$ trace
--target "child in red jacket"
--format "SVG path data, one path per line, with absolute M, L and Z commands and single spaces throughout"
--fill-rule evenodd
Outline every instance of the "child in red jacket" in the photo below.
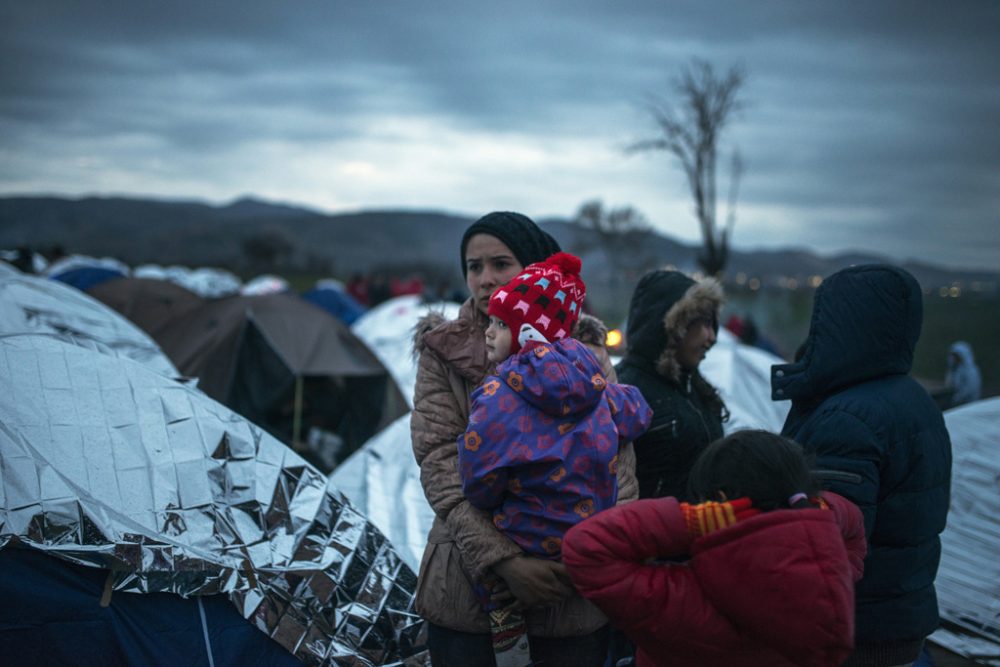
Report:
M 563 560 L 578 591 L 596 604 L 636 643 L 638 667 L 653 665 L 724 665 L 728 667 L 835 667 L 849 655 L 853 645 L 854 583 L 861 577 L 866 547 L 861 513 L 854 505 L 833 493 L 817 493 L 800 445 L 774 434 L 747 429 L 712 443 L 697 460 L 689 479 L 690 496 L 704 501 L 694 506 L 669 498 L 642 500 L 610 509 L 573 527 L 563 543 Z M 682 562 L 652 560 L 689 557 Z

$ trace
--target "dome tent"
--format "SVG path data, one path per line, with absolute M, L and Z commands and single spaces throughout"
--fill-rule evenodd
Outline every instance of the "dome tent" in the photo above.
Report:
M 288 292 L 252 296 L 239 295 L 206 301 L 178 286 L 160 281 L 139 281 L 132 279 L 105 283 L 91 290 L 92 295 L 123 313 L 151 335 L 185 375 L 197 377 L 199 389 L 298 449 L 327 472 L 379 430 L 409 409 L 393 379 L 375 355 L 337 319 Z

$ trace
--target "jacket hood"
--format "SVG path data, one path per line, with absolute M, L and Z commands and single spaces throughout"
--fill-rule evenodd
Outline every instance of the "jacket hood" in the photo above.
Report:
M 648 273 L 641 279 L 632 295 L 626 332 L 626 360 L 639 366 L 655 368 L 656 372 L 676 383 L 680 381 L 681 368 L 676 359 L 675 351 L 692 321 L 702 317 L 711 318 L 718 325 L 719 311 L 724 299 L 721 286 L 714 278 L 697 282 L 680 272 L 663 270 Z
M 585 345 L 571 338 L 552 343 L 529 342 L 526 347 L 500 364 L 497 369 L 497 375 L 533 407 L 553 417 L 563 417 L 590 413 L 600 401 L 606 384 L 599 361 Z
M 461 306 L 457 319 L 447 320 L 441 313 L 431 312 L 420 319 L 414 327 L 413 340 L 413 353 L 418 356 L 427 351 L 431 351 L 452 367 L 463 377 L 474 383 L 480 382 L 487 373 L 490 366 L 486 356 L 485 333 L 487 318 L 474 306 L 474 300 L 470 298 Z
M 863 265 L 842 270 L 827 278 L 816 291 L 809 333 L 799 362 L 772 366 L 772 400 L 789 399 L 807 401 L 824 397 L 842 388 L 876 377 L 909 373 L 922 322 L 922 291 L 916 280 L 906 270 L 886 265 Z
M 833 512 L 819 509 L 804 509 L 767 512 L 697 540 L 692 547 L 692 565 L 705 594 L 722 614 L 748 635 L 754 636 L 795 665 L 838 665 L 847 657 L 854 624 L 854 590 L 852 573 L 843 539 Z
M 951 345 L 949 351 L 959 357 L 960 365 L 966 365 L 970 366 L 974 365 L 974 355 L 970 344 L 964 341 L 957 341 Z

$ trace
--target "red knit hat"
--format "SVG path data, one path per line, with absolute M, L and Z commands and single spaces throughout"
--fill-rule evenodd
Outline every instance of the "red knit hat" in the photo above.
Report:
M 542 261 L 529 265 L 520 274 L 494 292 L 489 301 L 488 313 L 503 321 L 512 330 L 511 355 L 519 351 L 525 340 L 535 339 L 532 330 L 544 337 L 547 342 L 554 342 L 569 335 L 578 318 L 585 295 L 585 285 L 580 277 L 581 259 L 566 252 L 559 252 Z M 529 325 L 530 329 L 522 330 L 523 325 Z

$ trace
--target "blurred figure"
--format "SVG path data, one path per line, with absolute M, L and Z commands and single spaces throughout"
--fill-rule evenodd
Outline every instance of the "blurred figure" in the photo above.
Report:
M 950 405 L 952 407 L 979 400 L 981 396 L 981 374 L 974 360 L 973 352 L 970 344 L 964 341 L 958 341 L 953 343 L 949 351 L 947 363 L 947 371 L 945 383 L 947 388 L 952 391 Z

